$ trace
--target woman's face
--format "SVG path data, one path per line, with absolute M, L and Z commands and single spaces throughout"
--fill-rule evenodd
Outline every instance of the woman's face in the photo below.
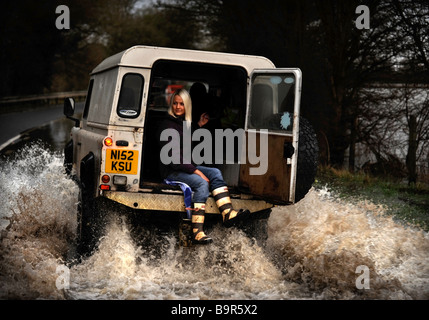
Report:
M 183 116 L 185 113 L 185 108 L 183 100 L 179 95 L 177 95 L 174 97 L 172 109 L 175 116 Z

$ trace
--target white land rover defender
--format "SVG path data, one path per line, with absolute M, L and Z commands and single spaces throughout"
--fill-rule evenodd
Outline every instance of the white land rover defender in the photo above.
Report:
M 274 205 L 288 205 L 296 203 L 304 197 L 313 184 L 317 167 L 318 149 L 316 135 L 308 122 L 300 116 L 301 73 L 300 69 L 279 69 L 267 58 L 256 56 L 141 46 L 136 46 L 103 60 L 91 73 L 86 101 L 81 120 L 74 118 L 74 101 L 70 98 L 65 99 L 64 114 L 76 122 L 71 132 L 71 139 L 65 148 L 65 166 L 67 173 L 79 184 L 80 194 L 78 210 L 78 246 L 80 253 L 93 249 L 101 235 L 106 209 L 113 205 L 125 210 L 132 218 L 141 218 L 145 222 L 159 220 L 176 227 L 186 209 L 183 192 L 179 187 L 166 184 L 159 174 L 160 150 L 156 133 L 159 123 L 165 116 L 171 95 L 176 90 L 182 88 L 190 89 L 195 82 L 204 85 L 208 97 L 206 101 L 210 106 L 210 116 L 219 132 L 233 132 L 236 136 L 228 146 L 233 145 L 234 155 L 232 162 L 230 156 L 224 152 L 215 156 L 216 160 L 209 164 L 220 169 L 230 190 L 232 203 L 236 207 L 250 209 L 251 217 L 242 227 L 255 237 L 255 229 L 260 237 L 266 236 L 266 221 Z M 209 197 L 206 206 L 206 224 L 222 220 L 213 198 Z M 248 158 L 252 149 L 253 159 Z

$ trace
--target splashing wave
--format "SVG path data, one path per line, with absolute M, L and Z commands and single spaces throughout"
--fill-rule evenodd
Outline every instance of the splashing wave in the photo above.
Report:
M 62 154 L 49 152 L 39 145 L 23 148 L 13 160 L 5 160 L 0 163 L 1 220 L 0 267 L 0 299 L 7 299 L 213 299 L 271 299 L 429 299 L 429 236 L 425 232 L 397 224 L 384 214 L 385 208 L 366 202 L 350 203 L 338 200 L 327 189 L 310 191 L 306 198 L 294 206 L 274 208 L 268 223 L 269 236 L 265 247 L 260 246 L 241 231 L 216 226 L 210 233 L 215 243 L 208 246 L 188 248 L 179 247 L 175 235 L 152 238 L 151 232 L 143 233 L 144 242 L 136 241 L 126 216 L 113 215 L 98 249 L 92 256 L 77 264 L 71 257 L 76 226 L 77 186 L 64 175 Z M 58 267 L 65 265 L 69 271 L 69 287 L 57 288 Z M 368 289 L 358 287 L 360 273 L 356 271 L 358 266 L 365 266 L 369 272 Z

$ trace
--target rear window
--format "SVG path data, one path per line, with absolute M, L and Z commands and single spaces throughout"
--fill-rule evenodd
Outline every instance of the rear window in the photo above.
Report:
M 143 92 L 144 79 L 142 75 L 134 73 L 129 73 L 124 75 L 122 82 L 118 105 L 117 110 L 118 116 L 125 118 L 135 118 L 139 116 L 141 111 L 142 94 Z
M 262 72 L 255 72 L 252 77 L 252 82 L 250 103 L 248 115 L 248 129 L 267 129 L 272 132 L 285 133 L 292 134 L 294 111 L 295 89 L 296 80 L 293 73 L 289 72 L 284 73 L 280 72 L 270 73 Z

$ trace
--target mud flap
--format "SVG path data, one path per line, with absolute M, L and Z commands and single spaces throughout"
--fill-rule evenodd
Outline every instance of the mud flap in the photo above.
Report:
M 180 223 L 179 224 L 179 242 L 180 246 L 185 247 L 191 247 L 192 245 L 192 232 L 191 219 L 182 219 Z
M 184 200 L 186 211 L 186 218 L 182 216 L 179 226 L 179 242 L 180 246 L 184 247 L 188 247 L 192 246 L 192 236 L 193 236 L 191 223 L 192 211 L 191 213 L 192 199 L 192 189 L 186 184 L 182 182 L 165 179 L 164 182 L 169 185 L 179 186 L 184 194 Z

